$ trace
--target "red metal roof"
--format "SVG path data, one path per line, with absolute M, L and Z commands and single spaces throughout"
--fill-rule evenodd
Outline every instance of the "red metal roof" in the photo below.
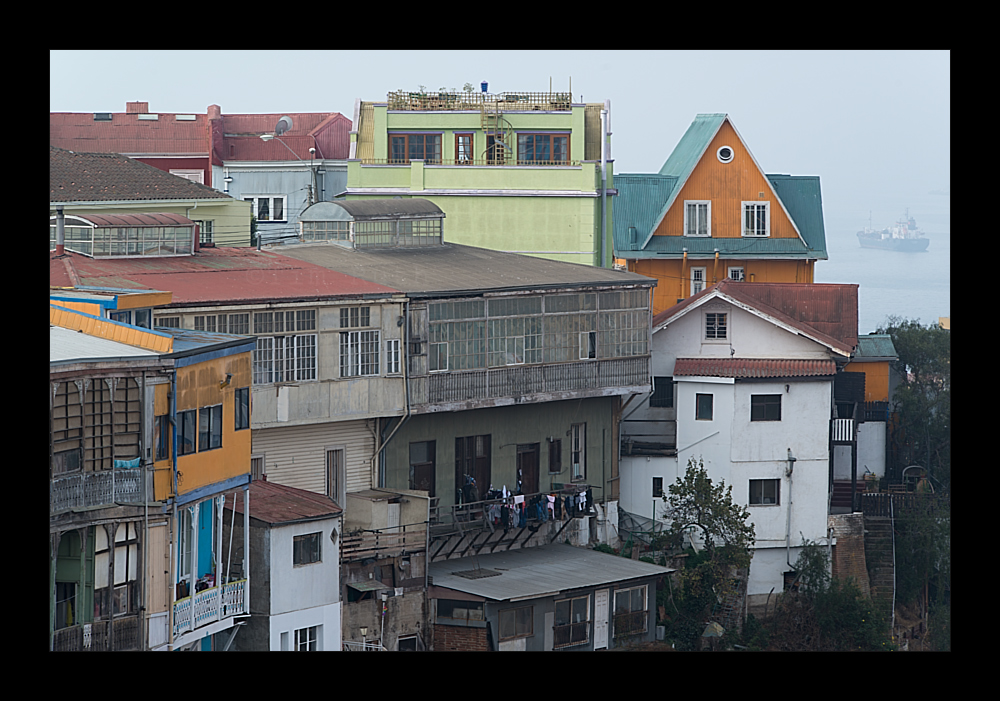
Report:
M 218 247 L 204 248 L 191 256 L 97 259 L 70 252 L 62 260 L 50 252 L 50 285 L 63 286 L 78 285 L 171 291 L 174 297 L 171 307 L 213 304 L 247 304 L 265 301 L 299 301 L 358 297 L 367 294 L 389 295 L 397 291 L 392 288 L 370 282 L 309 263 L 273 253 L 248 248 Z
M 740 282 L 726 279 L 654 316 L 652 322 L 654 329 L 684 309 L 706 298 L 715 292 L 752 307 L 782 322 L 806 332 L 836 348 L 850 353 L 857 344 L 858 284 Z
M 809 377 L 832 376 L 836 374 L 836 363 L 832 360 L 747 359 L 731 358 L 676 358 L 673 376 L 693 376 L 747 378 Z
M 291 160 L 289 149 L 304 161 L 313 159 L 308 148 L 317 147 L 316 158 L 345 159 L 349 156 L 349 136 L 351 121 L 341 113 L 290 113 L 286 115 L 277 114 L 261 115 L 223 115 L 225 142 L 223 157 L 226 161 L 280 161 Z M 279 137 L 287 149 L 276 139 L 265 142 L 259 138 L 261 134 L 272 133 L 277 122 L 283 116 L 289 116 L 293 123 L 293 128 Z
M 196 222 L 179 214 L 167 213 L 141 213 L 139 214 L 107 215 L 69 215 L 92 223 L 99 227 L 133 227 L 156 226 L 193 226 Z M 54 218 L 54 214 L 50 219 Z
M 277 524 L 311 520 L 340 515 L 343 510 L 333 500 L 326 496 L 300 489 L 261 480 L 251 481 L 249 488 L 250 498 L 250 516 L 270 524 Z M 226 507 L 233 508 L 238 513 L 244 513 L 243 493 L 241 489 L 237 494 L 235 508 L 228 501 Z
M 194 114 L 195 120 L 176 120 L 176 114 L 159 113 L 157 120 L 143 120 L 135 113 L 111 113 L 111 121 L 94 121 L 94 113 L 50 113 L 50 145 L 74 151 L 129 154 L 148 153 L 207 155 L 209 151 L 209 135 L 207 114 Z

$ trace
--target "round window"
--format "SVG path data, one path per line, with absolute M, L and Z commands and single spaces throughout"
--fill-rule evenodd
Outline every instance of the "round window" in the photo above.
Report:
M 728 146 L 723 146 L 718 149 L 717 153 L 717 157 L 720 162 L 725 163 L 732 161 L 734 154 L 732 148 Z

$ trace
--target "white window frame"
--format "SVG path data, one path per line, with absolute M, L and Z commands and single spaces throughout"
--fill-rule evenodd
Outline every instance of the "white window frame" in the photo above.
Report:
M 386 374 L 393 375 L 401 373 L 401 352 L 400 354 L 401 342 L 399 339 L 388 339 L 386 342 Z
M 690 267 L 690 277 L 691 297 L 707 288 L 707 267 Z M 700 280 L 696 279 L 696 273 L 700 273 L 701 278 Z M 700 289 L 697 288 L 699 282 L 701 286 Z
M 586 423 L 571 424 L 571 434 L 570 453 L 571 481 L 586 480 Z M 574 462 L 573 458 L 579 454 L 579 459 Z
M 597 331 L 581 331 L 579 334 L 580 345 L 579 352 L 580 350 L 579 359 L 597 359 Z
M 448 363 L 448 342 L 428 343 L 429 349 L 428 367 L 430 372 L 446 372 L 449 370 Z M 438 363 L 437 367 L 433 367 L 434 362 Z M 441 362 L 443 358 L 443 365 Z
M 727 277 L 731 280 L 738 281 L 740 282 L 745 281 L 745 268 L 742 266 L 730 266 L 727 271 Z
M 611 604 L 612 614 L 612 620 L 617 620 L 619 616 L 635 613 L 642 611 L 644 614 L 643 629 L 640 631 L 633 631 L 630 635 L 636 635 L 645 634 L 648 630 L 649 604 L 648 585 L 618 589 L 614 591 Z M 629 610 L 623 614 L 618 613 L 617 605 L 618 595 L 628 591 L 629 606 Z M 631 606 L 632 592 L 637 590 L 642 590 L 642 597 L 643 609 L 632 610 Z M 614 630 L 614 635 L 618 635 L 618 631 Z
M 317 334 L 290 334 L 281 336 L 258 336 L 252 353 L 253 385 L 273 384 L 277 382 L 295 382 L 317 380 Z M 282 379 L 276 380 L 276 366 L 281 363 L 280 371 Z
M 722 311 L 711 310 L 704 312 L 702 329 L 703 341 L 711 343 L 715 342 L 726 343 L 730 341 L 728 312 Z M 714 317 L 714 336 L 709 334 L 709 323 L 710 317 Z M 724 328 L 719 328 L 718 318 L 721 314 Z M 718 335 L 721 331 L 722 335 Z
M 242 200 L 252 202 L 252 209 L 251 214 L 257 217 L 258 222 L 288 222 L 287 195 L 243 195 Z M 262 219 L 258 216 L 259 210 L 259 202 L 264 199 L 269 199 L 268 206 L 269 219 Z M 275 200 L 281 200 L 283 217 L 279 219 L 273 217 Z
M 362 331 L 340 331 L 340 342 L 339 346 L 341 355 L 340 370 L 340 378 L 375 376 L 380 375 L 380 356 L 381 338 L 379 330 L 366 330 Z
M 770 236 L 770 201 L 742 201 L 741 214 L 741 231 L 743 237 L 754 238 L 764 238 Z M 747 211 L 750 206 L 755 207 L 763 206 L 765 215 L 764 233 L 751 232 L 746 223 Z
M 170 169 L 169 173 L 176 176 L 204 185 L 204 170 L 200 169 Z
M 554 628 L 567 627 L 580 624 L 585 622 L 587 634 L 585 639 L 579 641 L 566 643 L 557 647 L 561 649 L 579 645 L 588 644 L 591 640 L 591 609 L 590 594 L 583 596 L 574 596 L 563 599 L 555 600 L 554 607 L 565 601 L 569 601 L 570 611 L 572 617 L 572 601 L 579 599 L 586 599 L 586 612 L 587 616 L 585 620 L 577 622 L 571 622 L 562 626 L 554 626 Z
M 687 237 L 711 237 L 711 200 L 684 200 L 684 228 L 683 235 Z M 702 234 L 698 233 L 690 233 L 689 228 L 692 223 L 690 220 L 691 207 L 695 207 L 695 212 L 698 205 L 705 205 L 707 210 L 706 215 L 706 233 Z
M 199 225 L 199 245 L 214 244 L 214 220 L 199 220 L 195 223 Z
M 317 651 L 321 650 L 320 641 L 320 633 L 323 626 L 317 625 L 294 630 L 294 635 L 295 651 Z

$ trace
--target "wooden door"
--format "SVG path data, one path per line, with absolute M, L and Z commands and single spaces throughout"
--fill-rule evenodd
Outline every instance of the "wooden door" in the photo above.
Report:
M 533 494 L 540 491 L 539 480 L 539 443 L 517 445 L 517 468 L 521 486 L 521 491 L 525 494 Z

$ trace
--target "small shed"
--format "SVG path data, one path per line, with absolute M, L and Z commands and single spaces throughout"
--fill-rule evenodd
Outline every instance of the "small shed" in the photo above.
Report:
M 404 199 L 380 199 L 349 201 L 343 200 L 320 202 L 308 207 L 299 217 L 300 233 L 299 240 L 304 243 L 331 242 L 350 248 L 388 248 L 442 245 L 444 212 L 433 202 L 420 198 Z

